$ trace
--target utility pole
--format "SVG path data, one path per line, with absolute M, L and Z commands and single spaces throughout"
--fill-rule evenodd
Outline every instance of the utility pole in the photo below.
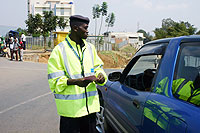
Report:
M 140 24 L 138 20 L 137 25 L 137 32 L 140 28 Z

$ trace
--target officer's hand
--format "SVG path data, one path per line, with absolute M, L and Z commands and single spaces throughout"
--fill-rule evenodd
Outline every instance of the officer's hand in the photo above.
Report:
M 92 81 L 87 81 L 83 78 L 78 78 L 80 79 L 68 79 L 67 81 L 67 85 L 78 85 L 80 87 L 85 87 Z
M 97 77 L 96 83 L 97 83 L 101 84 L 105 82 L 105 79 L 102 73 L 99 73 Z
M 81 79 L 77 79 L 76 84 L 80 87 L 85 87 L 91 82 L 93 81 L 86 80 L 83 78 L 79 78 Z

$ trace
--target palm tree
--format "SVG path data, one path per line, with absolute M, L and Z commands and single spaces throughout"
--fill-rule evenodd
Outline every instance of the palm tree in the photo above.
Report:
M 115 14 L 113 12 L 111 13 L 107 16 L 105 21 L 107 24 L 106 23 L 107 29 L 107 33 L 109 28 L 109 27 L 113 27 L 114 26 L 115 18 Z
M 99 36 L 100 34 L 102 26 L 103 18 L 103 17 L 107 15 L 107 11 L 108 5 L 107 7 L 107 2 L 103 2 L 101 6 L 101 22 L 99 30 Z
M 101 10 L 99 5 L 97 3 L 95 6 L 94 4 L 92 15 L 93 13 L 93 19 L 95 19 L 95 46 L 96 44 L 96 36 L 97 24 L 97 20 L 100 16 L 100 14 Z

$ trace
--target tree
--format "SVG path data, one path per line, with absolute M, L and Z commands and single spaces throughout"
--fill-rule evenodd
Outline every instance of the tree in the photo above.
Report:
M 115 14 L 113 12 L 111 13 L 107 16 L 105 21 L 106 23 L 107 29 L 107 33 L 109 28 L 109 27 L 113 27 L 114 26 L 115 18 Z
M 176 22 L 171 19 L 172 18 L 166 18 L 168 19 L 163 19 L 162 22 L 162 27 L 160 28 L 156 28 L 154 31 L 155 35 L 155 39 L 165 38 L 172 37 L 182 36 L 187 35 L 191 35 L 195 34 L 195 33 L 197 29 L 193 26 L 195 25 L 191 25 L 189 22 L 179 21 L 181 22 Z
M 43 23 L 41 27 L 41 31 L 43 32 L 41 32 L 44 38 L 44 49 L 46 49 L 46 37 L 49 36 L 49 33 L 56 29 L 57 23 L 57 16 L 54 15 L 52 11 L 47 12 L 49 11 L 44 11 L 43 14 Z
M 44 11 L 42 17 L 40 14 L 36 14 L 34 17 L 32 14 L 29 14 L 28 19 L 25 21 L 26 25 L 28 28 L 27 32 L 31 34 L 33 36 L 38 36 L 42 35 L 44 38 L 44 49 L 46 49 L 46 37 L 49 36 L 49 32 L 50 33 L 54 30 L 56 29 L 57 25 L 61 28 L 65 29 L 64 28 L 66 27 L 66 23 L 68 20 L 65 21 L 64 18 L 58 18 L 58 17 L 54 15 L 52 11 Z
M 65 20 L 64 17 L 58 17 L 57 23 L 59 28 L 62 29 L 63 29 L 67 26 L 68 20 Z
M 100 14 L 101 10 L 99 5 L 97 4 L 93 6 L 93 12 L 92 10 L 93 18 L 94 20 L 95 18 L 95 46 L 96 44 L 96 36 L 97 24 L 97 20 L 100 16 Z
M 41 35 L 41 30 L 40 29 L 42 28 L 40 28 L 42 25 L 42 16 L 40 14 L 36 14 L 34 17 L 32 14 L 29 14 L 28 18 L 25 22 L 27 27 L 28 27 L 27 32 L 33 36 L 36 37 Z
M 143 33 L 143 34 L 145 38 L 143 41 L 144 44 L 148 42 L 153 40 L 153 36 L 149 34 L 151 33 L 148 32 L 148 33 L 142 29 L 141 29 L 136 32 L 138 33 Z
M 15 31 L 19 32 L 19 35 L 20 37 L 23 32 L 26 36 L 27 34 L 27 30 L 25 29 L 19 28 Z
M 99 35 L 100 35 L 103 21 L 103 17 L 107 15 L 107 11 L 108 7 L 106 2 L 103 2 L 101 6 L 101 11 L 100 9 L 101 13 L 101 22 L 99 30 Z
M 40 14 L 36 14 L 33 21 L 34 23 L 34 27 L 35 27 L 33 35 L 35 37 L 39 37 L 41 34 L 41 27 L 43 26 L 43 22 L 42 17 Z
M 36 31 L 36 25 L 34 19 L 36 18 L 31 14 L 29 14 L 28 17 L 27 21 L 26 19 L 25 21 L 27 28 L 28 26 L 27 32 L 30 34 L 34 34 Z

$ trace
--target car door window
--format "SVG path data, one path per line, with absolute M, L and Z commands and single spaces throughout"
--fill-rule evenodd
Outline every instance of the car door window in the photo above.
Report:
M 190 45 L 186 43 L 184 44 L 182 44 L 180 49 L 177 62 L 173 81 L 172 86 L 172 92 L 175 98 L 189 102 L 196 105 L 200 106 L 200 76 L 199 72 L 200 64 L 200 45 L 195 45 L 199 43 L 190 44 Z
M 149 91 L 154 77 L 156 71 L 159 63 L 161 59 L 161 55 L 144 55 L 146 56 L 141 56 L 130 70 L 125 79 L 125 84 L 130 87 L 141 91 Z

